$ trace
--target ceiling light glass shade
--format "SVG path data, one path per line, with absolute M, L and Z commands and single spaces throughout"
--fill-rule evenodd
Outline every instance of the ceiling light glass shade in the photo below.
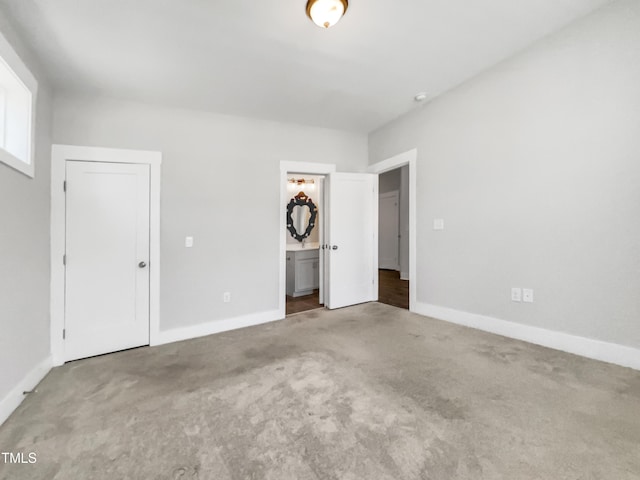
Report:
M 307 4 L 307 14 L 316 25 L 323 28 L 328 28 L 336 24 L 342 17 L 345 13 L 348 7 L 348 0 L 309 0 Z

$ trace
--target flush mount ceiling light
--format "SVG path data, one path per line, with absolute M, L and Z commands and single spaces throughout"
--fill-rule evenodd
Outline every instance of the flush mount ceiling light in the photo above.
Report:
M 326 29 L 336 24 L 346 12 L 348 7 L 348 0 L 308 0 L 306 10 L 308 16 L 318 26 Z

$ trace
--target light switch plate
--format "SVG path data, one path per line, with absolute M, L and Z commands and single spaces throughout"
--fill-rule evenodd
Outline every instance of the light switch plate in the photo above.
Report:
M 223 302 L 226 303 L 230 303 L 231 301 L 231 293 L 229 292 L 224 292 L 223 297 Z
M 533 303 L 534 299 L 534 293 L 533 289 L 526 289 L 526 288 L 522 290 L 523 296 L 523 301 L 529 303 Z
M 444 230 L 444 219 L 434 219 L 433 224 L 433 229 L 436 230 Z
M 511 300 L 515 302 L 521 302 L 522 300 L 522 289 L 520 288 L 515 288 L 515 287 L 511 289 Z
M 189 236 L 185 238 L 185 246 L 186 248 L 190 248 L 193 247 L 194 243 L 194 241 L 193 237 Z

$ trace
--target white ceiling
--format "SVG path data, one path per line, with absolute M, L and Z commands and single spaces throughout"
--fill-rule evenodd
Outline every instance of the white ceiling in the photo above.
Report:
M 152 103 L 363 132 L 369 132 L 414 108 L 413 95 L 424 90 L 432 98 L 610 0 L 351 0 L 349 11 L 338 25 L 328 30 L 319 29 L 305 15 L 305 0 L 0 0 L 0 5 L 25 41 L 32 47 L 57 90 L 143 101 Z

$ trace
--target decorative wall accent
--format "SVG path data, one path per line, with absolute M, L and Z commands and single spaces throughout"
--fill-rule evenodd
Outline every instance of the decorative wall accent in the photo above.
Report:
M 292 237 L 301 242 L 309 236 L 315 226 L 317 215 L 317 209 L 311 198 L 307 196 L 304 192 L 300 192 L 296 196 L 292 198 L 287 207 L 287 227 Z M 308 212 L 305 211 L 308 207 Z

